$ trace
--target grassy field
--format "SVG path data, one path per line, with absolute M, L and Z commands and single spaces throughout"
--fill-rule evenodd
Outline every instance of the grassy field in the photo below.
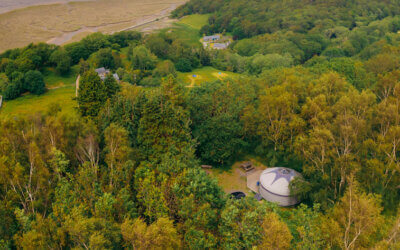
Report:
M 179 23 L 185 24 L 195 29 L 199 30 L 205 25 L 208 23 L 208 19 L 210 16 L 210 14 L 192 14 L 194 15 L 190 15 L 186 16 L 179 20 Z
M 174 0 L 166 2 L 158 0 L 98 0 L 96 1 L 62 3 L 49 5 L 33 6 L 8 12 L 0 15 L 0 33 L 5 35 L 0 36 L 0 51 L 12 48 L 21 47 L 33 42 L 48 41 L 55 37 L 59 37 L 66 33 L 78 30 L 87 27 L 103 32 L 109 32 L 116 31 L 167 15 L 173 9 L 187 0 Z
M 63 76 L 58 75 L 53 68 L 46 68 L 43 73 L 44 77 L 44 79 L 47 88 L 51 88 L 58 87 L 66 85 L 70 85 L 75 84 L 76 79 L 79 71 L 79 67 L 80 66 L 76 65 L 71 68 L 71 70 L 67 75 Z
M 64 112 L 74 112 L 74 108 L 76 107 L 76 101 L 72 99 L 75 97 L 75 84 L 77 75 L 80 67 L 76 65 L 71 68 L 70 73 L 64 76 L 60 76 L 56 74 L 53 68 L 46 68 L 44 71 L 44 78 L 48 91 L 44 94 L 40 96 L 29 94 L 27 94 L 14 100 L 4 102 L 3 106 L 0 110 L 0 116 L 7 115 L 23 115 L 46 111 L 49 105 L 53 103 L 57 103 L 61 104 Z
M 45 94 L 38 96 L 29 94 L 18 98 L 14 100 L 10 101 L 4 102 L 3 106 L 0 111 L 0 116 L 27 115 L 46 111 L 49 105 L 53 103 L 57 103 L 61 104 L 62 108 L 62 112 L 66 112 L 70 113 L 75 112 L 76 102 L 73 98 L 75 97 L 75 86 L 71 85 L 60 87 L 60 88 L 48 90 Z
M 173 36 L 180 39 L 181 40 L 189 43 L 193 45 L 202 46 L 200 42 L 201 37 L 198 30 L 191 27 L 191 26 L 184 24 L 177 22 L 179 23 L 174 23 L 172 27 L 170 28 L 164 29 L 160 31 L 163 32 L 167 32 L 171 34 Z
M 187 73 L 178 73 L 178 80 L 179 80 L 187 84 L 188 87 L 193 87 L 198 86 L 202 83 L 204 82 L 208 82 L 217 80 L 221 80 L 230 77 L 238 77 L 239 74 L 234 73 L 225 71 L 221 71 L 216 69 L 212 67 L 205 67 L 197 69 L 196 69 L 191 72 Z

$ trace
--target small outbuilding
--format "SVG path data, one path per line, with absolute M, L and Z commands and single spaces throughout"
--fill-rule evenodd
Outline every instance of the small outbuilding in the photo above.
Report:
M 277 203 L 281 206 L 290 206 L 300 203 L 296 196 L 291 195 L 289 184 L 296 176 L 301 178 L 301 174 L 294 170 L 289 168 L 277 167 L 274 168 L 269 168 L 263 171 L 260 176 L 259 188 L 259 192 L 264 199 L 273 202 Z

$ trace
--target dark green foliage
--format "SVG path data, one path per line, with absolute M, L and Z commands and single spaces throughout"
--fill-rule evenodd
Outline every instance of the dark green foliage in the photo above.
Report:
M 30 71 L 25 74 L 25 78 L 24 79 L 25 85 L 28 91 L 34 94 L 39 95 L 44 93 L 46 89 L 45 90 L 45 85 L 44 81 L 43 76 L 40 71 Z
M 21 92 L 20 93 L 20 89 L 17 84 L 13 83 L 9 83 L 5 89 L 3 93 L 5 101 L 6 100 L 12 100 L 20 96 Z
M 120 86 L 117 81 L 113 76 L 112 74 L 108 74 L 105 79 L 104 82 L 105 89 L 106 95 L 109 98 L 113 97 L 118 91 L 119 93 L 120 87 Z
M 95 63 L 97 68 L 103 67 L 107 69 L 115 69 L 117 65 L 116 64 L 112 51 L 110 48 L 103 48 L 105 49 L 100 49 L 95 55 Z
M 5 100 L 10 100 L 14 99 L 18 97 L 23 93 L 27 91 L 29 91 L 29 86 L 27 86 L 24 78 L 24 74 L 20 72 L 13 72 L 9 79 L 9 80 L 4 83 L 4 92 L 3 92 Z
M 247 144 L 244 139 L 243 123 L 240 119 L 240 113 L 245 106 L 248 100 L 254 95 L 252 86 L 248 84 L 247 89 L 243 89 L 238 82 L 230 82 L 228 87 L 225 83 L 219 82 L 207 83 L 198 88 L 193 89 L 189 94 L 188 101 L 190 99 L 189 106 L 192 122 L 191 126 L 194 138 L 198 141 L 197 154 L 203 161 L 216 164 L 225 164 L 233 160 L 236 155 L 245 149 Z
M 78 100 L 79 109 L 82 116 L 89 117 L 95 117 L 99 112 L 101 108 L 104 104 L 106 102 L 107 98 L 106 88 L 103 82 L 95 71 L 89 70 L 82 75 L 80 81 L 77 102 Z
M 151 51 L 153 53 L 158 57 L 161 58 L 167 58 L 169 50 L 170 50 L 170 45 L 166 39 L 165 37 L 161 36 L 161 34 L 153 34 L 149 36 L 148 36 L 145 41 L 146 47 L 148 47 Z
M 131 43 L 137 43 L 142 39 L 142 35 L 140 32 L 134 31 L 121 31 L 123 32 L 118 32 L 111 35 L 109 39 L 111 43 L 115 43 L 119 45 L 121 47 L 126 47 Z
M 158 77 L 148 76 L 150 77 L 146 77 L 141 80 L 140 79 L 139 85 L 149 87 L 153 87 L 160 86 L 162 81 L 163 80 L 159 77 Z
M 192 69 L 192 65 L 190 61 L 191 60 L 189 60 L 185 58 L 182 58 L 178 60 L 175 64 L 176 69 L 181 72 L 188 72 L 192 71 L 193 67 Z
M 63 49 L 58 49 L 51 54 L 50 59 L 51 62 L 56 65 L 56 69 L 59 74 L 65 74 L 69 72 L 71 65 L 71 59 L 67 52 Z
M 65 49 L 71 58 L 72 59 L 72 63 L 75 64 L 77 63 L 82 59 L 86 60 L 89 57 L 91 53 L 92 52 L 88 50 L 82 42 L 74 42 L 76 43 L 72 43 L 65 46 Z

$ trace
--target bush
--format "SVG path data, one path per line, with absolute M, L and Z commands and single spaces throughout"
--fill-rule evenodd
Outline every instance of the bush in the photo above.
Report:
M 143 86 L 152 87 L 160 86 L 161 84 L 161 78 L 155 77 L 149 76 L 151 77 L 147 77 L 141 80 L 139 85 Z
M 11 83 L 9 84 L 8 84 L 3 93 L 4 99 L 7 100 L 12 100 L 20 96 L 20 92 L 19 88 L 16 84 L 12 83 Z
M 176 69 L 181 72 L 190 72 L 192 71 L 192 67 L 191 63 L 188 59 L 184 58 L 182 58 L 178 60 L 175 64 Z
M 44 81 L 43 76 L 39 71 L 35 71 L 31 70 L 32 71 L 28 71 L 25 75 L 25 82 L 28 89 L 31 93 L 38 95 L 43 94 L 45 91 L 45 85 Z

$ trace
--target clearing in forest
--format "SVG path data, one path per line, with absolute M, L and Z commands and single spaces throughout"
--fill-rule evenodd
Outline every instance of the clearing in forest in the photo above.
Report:
M 212 67 L 206 66 L 208 67 L 204 67 L 197 69 L 193 70 L 192 72 L 184 73 L 178 73 L 178 79 L 185 83 L 190 84 L 186 87 L 193 87 L 198 86 L 202 83 L 205 82 L 209 82 L 217 80 L 222 80 L 228 77 L 236 77 L 240 74 L 232 73 L 234 72 L 221 71 Z
M 253 192 L 247 188 L 247 175 L 250 173 L 246 173 L 240 166 L 243 161 L 238 161 L 231 166 L 228 170 L 223 168 L 221 169 L 217 167 L 213 166 L 215 168 L 205 170 L 209 175 L 217 179 L 219 184 L 227 194 L 228 193 L 239 191 L 243 192 L 249 195 Z M 267 168 L 264 164 L 253 158 L 251 158 L 245 161 L 251 161 L 255 167 L 255 171 L 263 170 Z

